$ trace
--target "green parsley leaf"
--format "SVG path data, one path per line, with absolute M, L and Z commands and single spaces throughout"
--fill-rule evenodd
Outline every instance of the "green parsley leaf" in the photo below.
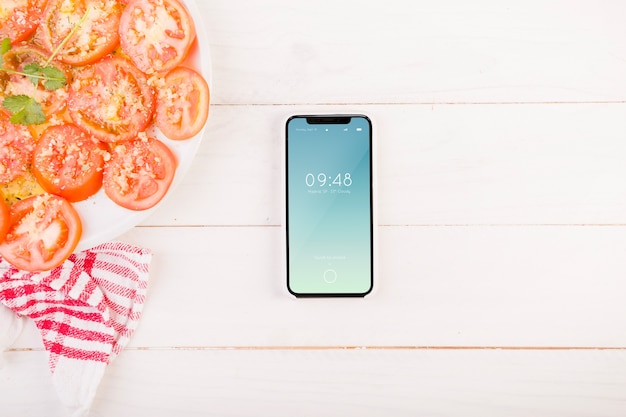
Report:
M 51 91 L 64 87 L 66 83 L 66 77 L 64 73 L 56 67 L 51 65 L 42 66 L 35 62 L 32 62 L 24 66 L 23 71 L 30 81 L 36 86 L 39 84 L 39 80 L 42 80 L 45 88 Z
M 34 62 L 30 62 L 32 63 L 27 64 L 23 67 L 23 71 L 24 73 L 32 83 L 33 85 L 38 86 L 40 77 L 40 71 L 41 67 L 38 63 Z
M 0 43 L 0 67 L 3 66 L 3 55 L 11 49 L 11 40 L 8 38 L 4 38 Z
M 34 98 L 24 95 L 18 95 L 14 96 L 9 96 L 4 99 L 2 103 L 3 107 L 7 109 L 12 114 L 10 121 L 15 124 L 31 125 L 44 123 L 46 120 L 45 115 L 41 106 Z
M 10 38 L 4 38 L 0 43 L 0 54 L 2 54 L 2 55 L 7 52 L 12 48 L 11 46 L 11 42 Z
M 64 87 L 66 84 L 66 78 L 65 73 L 54 66 L 49 65 L 42 68 L 41 71 L 46 78 L 43 83 L 44 87 L 48 90 L 52 91 Z

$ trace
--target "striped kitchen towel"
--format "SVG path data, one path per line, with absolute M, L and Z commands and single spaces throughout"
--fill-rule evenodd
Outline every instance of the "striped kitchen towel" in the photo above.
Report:
M 85 251 L 71 255 L 67 261 L 53 270 L 44 272 L 28 272 L 17 269 L 0 258 L 0 302 L 19 315 L 28 317 L 34 321 L 41 334 L 46 351 L 54 385 L 61 401 L 76 416 L 85 415 L 89 410 L 106 367 L 126 345 L 138 324 L 146 294 L 151 251 L 120 242 L 109 242 Z

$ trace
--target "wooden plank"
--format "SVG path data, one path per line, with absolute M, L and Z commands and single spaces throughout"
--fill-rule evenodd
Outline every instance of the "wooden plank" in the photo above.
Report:
M 187 176 L 160 210 L 142 224 L 147 225 L 282 225 L 283 202 L 282 189 L 284 122 L 289 115 L 298 113 L 353 112 L 369 114 L 375 125 L 377 145 L 378 215 L 379 223 L 389 225 L 480 224 L 626 224 L 626 158 L 626 126 L 623 122 L 626 104 L 582 104 L 578 105 L 501 105 L 293 106 L 213 106 L 207 135 Z
M 164 350 L 126 350 L 110 365 L 103 380 L 91 416 L 110 417 L 125 415 L 149 415 L 155 417 L 176 415 L 193 416 L 343 416 L 353 415 L 368 416 L 392 415 L 397 416 L 433 415 L 460 416 L 474 415 L 523 417 L 541 415 L 567 415 L 605 417 L 622 416 L 626 411 L 626 380 L 624 376 L 625 351 L 597 351 L 407 350 L 224 350 L 220 349 Z M 0 397 L 3 413 L 13 417 L 64 416 L 62 408 L 54 401 L 47 371 L 42 363 L 43 352 L 9 352 L 8 364 L 0 376 Z
M 623 76 L 626 71 L 626 28 L 623 24 L 626 8 L 623 2 L 605 0 L 570 3 L 557 0 L 502 1 L 480 0 L 469 3 L 462 0 L 444 0 L 432 5 L 403 0 L 391 0 L 384 3 L 324 0 L 313 2 L 296 2 L 285 0 L 270 0 L 262 2 L 248 2 L 242 7 L 239 3 L 198 1 L 211 45 L 214 76 L 213 101 L 220 104 L 386 103 L 611 101 L 626 101 L 626 81 Z
M 141 324 L 130 345 L 135 347 L 254 346 L 499 346 L 562 347 L 626 347 L 626 334 L 621 331 L 626 311 L 622 296 L 626 288 L 626 265 L 622 259 L 626 248 L 626 235 L 624 227 L 549 227 L 535 226 L 513 227 L 380 227 L 378 269 L 374 293 L 365 299 L 331 300 L 297 300 L 286 291 L 282 257 L 283 235 L 280 227 L 244 227 L 136 228 L 121 239 L 154 250 L 149 291 Z M 29 348 L 41 346 L 34 328 L 30 326 L 15 346 Z

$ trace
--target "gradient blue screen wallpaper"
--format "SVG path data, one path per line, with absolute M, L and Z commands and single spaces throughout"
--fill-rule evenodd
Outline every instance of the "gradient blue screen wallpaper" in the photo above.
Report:
M 341 123 L 326 123 L 324 119 L 319 119 L 313 124 L 305 116 L 290 118 L 287 125 L 287 221 L 288 285 L 291 292 L 297 295 L 366 295 L 372 288 L 372 265 L 371 122 L 364 116 L 341 117 Z

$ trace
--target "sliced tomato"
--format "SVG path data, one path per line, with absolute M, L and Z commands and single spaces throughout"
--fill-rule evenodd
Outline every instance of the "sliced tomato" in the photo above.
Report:
M 118 28 L 123 6 L 116 0 L 49 0 L 47 4 L 37 36 L 45 48 L 51 53 L 56 50 L 68 37 L 68 39 L 56 56 L 62 62 L 73 65 L 84 65 L 94 62 L 115 49 L 119 44 Z M 72 29 L 76 31 L 70 36 Z
M 30 168 L 32 155 L 35 145 L 35 141 L 29 129 L 25 126 L 11 123 L 7 114 L 0 111 L 0 184 L 4 184 L 14 180 L 25 173 Z
M 173 180 L 176 167 L 176 158 L 166 145 L 154 138 L 137 139 L 120 144 L 114 147 L 111 153 L 111 159 L 106 163 L 105 167 L 103 184 L 105 192 L 109 198 L 117 204 L 131 210 L 143 210 L 153 207 L 164 197 Z
M 107 149 L 104 144 L 72 124 L 50 126 L 45 130 L 38 141 L 33 154 L 33 172 L 38 182 L 46 192 L 58 195 L 72 202 L 81 201 L 96 193 L 101 188 L 103 175 L 104 161 Z
M 36 29 L 41 19 L 43 10 L 47 0 L 2 0 L 0 7 L 0 39 L 8 38 L 15 44 L 29 37 Z
M 193 21 L 185 7 L 177 0 L 130 0 L 127 5 L 121 17 L 119 31 L 122 50 L 129 56 L 139 69 L 147 73 L 169 71 L 184 61 L 195 38 L 195 29 Z
M 51 269 L 63 263 L 75 249 L 81 237 L 82 227 L 79 215 L 68 201 L 60 197 L 49 194 L 44 194 L 23 199 L 10 207 L 10 224 L 4 240 L 0 245 L 0 254 L 11 264 L 20 269 L 28 271 L 43 271 Z
M 0 198 L 0 241 L 1 243 L 4 239 L 8 230 L 10 222 L 10 215 L 9 208 L 4 198 Z
M 148 83 L 147 76 L 140 71 L 127 59 L 120 57 L 109 56 L 93 64 L 81 68 L 74 74 L 75 80 L 70 84 L 68 106 L 71 117 L 75 124 L 98 139 L 105 142 L 117 142 L 131 139 L 135 137 L 149 125 L 152 120 L 155 106 L 155 93 Z
M 180 140 L 188 139 L 196 135 L 202 129 L 208 117 L 210 94 L 208 85 L 203 77 L 194 70 L 184 67 L 177 67 L 165 76 L 163 88 L 159 89 L 156 112 L 156 125 L 169 139 Z
M 3 70 L 0 74 L 0 97 L 4 98 L 9 96 L 22 95 L 32 97 L 41 105 L 45 115 L 48 117 L 61 111 L 65 105 L 68 97 L 67 87 L 58 88 L 54 90 L 48 90 L 41 82 L 36 85 L 26 77 L 20 74 L 12 74 Z M 33 63 L 45 66 L 48 59 L 48 54 L 43 50 L 31 45 L 21 44 L 14 47 L 3 55 L 3 68 L 12 71 L 24 73 L 24 67 Z M 67 68 L 61 64 L 55 64 L 55 67 L 65 73 L 67 78 Z

